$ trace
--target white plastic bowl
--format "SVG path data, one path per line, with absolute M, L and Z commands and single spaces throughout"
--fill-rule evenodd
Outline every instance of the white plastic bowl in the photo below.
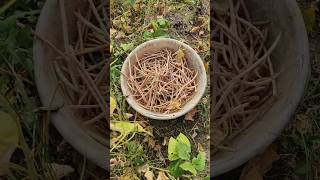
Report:
M 124 96 L 125 96 L 128 103 L 133 109 L 144 116 L 154 119 L 161 120 L 165 120 L 174 119 L 184 115 L 191 110 L 198 104 L 202 97 L 205 91 L 207 82 L 206 72 L 204 66 L 203 62 L 199 55 L 191 47 L 186 44 L 176 40 L 167 38 L 158 38 L 160 39 L 151 40 L 144 43 L 135 48 L 128 56 L 125 61 L 123 65 L 121 70 L 122 74 L 120 78 L 121 82 L 121 88 Z M 153 52 L 160 50 L 166 48 L 167 48 L 173 51 L 177 51 L 180 48 L 184 49 L 185 55 L 187 60 L 189 64 L 198 74 L 196 79 L 197 85 L 197 90 L 194 95 L 181 109 L 176 112 L 167 114 L 153 112 L 144 108 L 136 101 L 134 97 L 130 96 L 131 93 L 127 84 L 126 79 L 124 75 L 129 75 L 129 70 L 128 68 L 130 60 L 132 65 L 136 60 L 135 55 L 139 56 L 143 56 L 143 54 Z

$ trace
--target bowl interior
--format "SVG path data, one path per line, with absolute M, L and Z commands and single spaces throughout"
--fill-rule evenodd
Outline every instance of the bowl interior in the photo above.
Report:
M 206 72 L 204 68 L 204 65 L 200 57 L 191 47 L 186 44 L 176 40 L 167 38 L 161 38 L 149 41 L 148 41 L 140 45 L 131 52 L 126 59 L 122 67 L 122 74 L 127 76 L 129 75 L 129 60 L 132 64 L 137 61 L 136 54 L 138 58 L 144 57 L 144 54 L 158 51 L 166 48 L 174 52 L 178 51 L 181 47 L 184 51 L 188 63 L 193 70 L 198 74 L 196 80 L 198 86 L 196 91 L 191 99 L 178 111 L 173 113 L 166 114 L 158 113 L 147 110 L 140 106 L 140 104 L 136 102 L 134 97 L 130 96 L 130 91 L 126 80 L 123 75 L 121 77 L 121 86 L 123 93 L 126 98 L 127 102 L 131 105 L 131 107 L 141 114 L 154 119 L 158 119 L 162 120 L 171 119 L 177 118 L 183 115 L 195 107 L 201 98 L 205 90 L 206 86 Z
M 309 71 L 309 63 L 308 44 L 307 37 L 300 11 L 295 1 L 287 0 L 277 1 L 279 0 L 271 0 L 267 1 L 261 0 L 246 0 L 253 21 L 261 21 L 270 20 L 270 34 L 268 44 L 269 46 L 280 32 L 281 34 L 281 40 L 276 49 L 272 54 L 272 58 L 276 71 L 281 73 L 277 80 L 278 94 L 277 100 L 272 106 L 262 117 L 236 138 L 230 142 L 231 151 L 223 151 L 211 156 L 211 175 L 215 176 L 228 171 L 239 166 L 247 161 L 251 158 L 260 153 L 278 136 L 290 120 L 302 96 L 306 84 Z

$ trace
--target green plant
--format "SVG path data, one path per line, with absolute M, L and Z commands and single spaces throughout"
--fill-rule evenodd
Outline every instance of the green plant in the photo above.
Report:
M 133 167 L 137 167 L 145 163 L 144 154 L 144 150 L 142 145 L 137 143 L 133 141 L 129 142 L 128 141 L 127 148 L 127 155 L 126 155 L 129 160 L 130 160 Z
M 161 16 L 156 19 L 158 20 L 151 20 L 150 24 L 152 28 L 151 30 L 148 30 L 143 33 L 144 40 L 148 40 L 156 38 L 165 37 L 169 37 L 168 32 L 167 33 L 169 26 L 169 22 L 163 17 Z
M 192 159 L 192 161 L 190 161 L 191 145 L 189 140 L 184 134 L 180 133 L 177 137 L 176 139 L 172 137 L 170 138 L 168 148 L 168 158 L 171 162 L 169 168 L 169 170 L 170 174 L 176 177 L 180 177 L 185 172 L 189 172 L 193 174 L 195 176 L 199 172 L 204 170 L 205 168 L 205 164 L 206 154 L 203 152 L 199 152 L 197 156 Z

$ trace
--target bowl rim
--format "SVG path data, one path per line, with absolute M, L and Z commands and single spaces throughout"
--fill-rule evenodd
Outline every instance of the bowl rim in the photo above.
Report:
M 158 38 L 151 40 L 147 41 L 139 45 L 133 50 L 129 54 L 126 58 L 122 66 L 121 71 L 120 79 L 121 87 L 122 92 L 128 104 L 136 111 L 144 116 L 148 117 L 152 119 L 161 120 L 166 120 L 175 119 L 184 115 L 193 109 L 200 101 L 205 92 L 207 84 L 207 76 L 203 61 L 196 51 L 187 44 L 172 38 Z M 130 94 L 130 92 L 126 85 L 127 81 L 125 80 L 124 73 L 127 67 L 128 62 L 133 58 L 133 56 L 143 48 L 149 45 L 161 42 L 166 42 L 172 42 L 181 46 L 187 51 L 193 54 L 195 58 L 194 59 L 199 66 L 199 71 L 201 71 L 199 79 L 198 83 L 199 87 L 193 97 L 178 111 L 169 114 L 157 113 L 146 109 L 140 106 Z

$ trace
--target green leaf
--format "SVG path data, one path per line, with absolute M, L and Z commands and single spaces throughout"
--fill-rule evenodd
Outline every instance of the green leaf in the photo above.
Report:
M 153 38 L 152 35 L 152 33 L 148 31 L 145 31 L 143 34 L 144 41 L 145 40 L 149 40 Z
M 192 159 L 192 163 L 196 170 L 199 171 L 203 171 L 205 168 L 205 160 L 206 156 L 204 152 L 200 152 L 197 156 L 197 157 Z
M 176 177 L 180 177 L 182 175 L 183 171 L 180 167 L 180 166 L 182 162 L 182 160 L 176 160 L 178 161 L 174 161 L 170 163 L 169 168 L 169 172 L 172 176 Z
M 169 37 L 168 33 L 164 30 L 162 29 L 158 29 L 154 31 L 153 36 L 155 38 L 165 37 Z
M 183 163 L 180 165 L 180 168 L 184 169 L 183 170 L 191 172 L 194 176 L 195 174 L 196 176 L 197 172 L 195 168 L 192 163 L 191 163 L 187 161 Z
M 191 145 L 189 140 L 184 134 L 180 133 L 177 138 L 177 141 L 181 142 L 185 144 L 191 149 Z
M 127 52 L 133 49 L 134 48 L 134 44 L 132 43 L 128 43 L 126 44 L 121 44 L 120 47 L 126 52 Z
M 178 142 L 177 147 L 178 157 L 181 159 L 185 160 L 189 160 L 190 158 L 190 156 L 191 148 L 187 145 L 179 141 Z
M 168 146 L 168 158 L 171 162 L 172 161 L 179 159 L 178 155 L 177 154 L 177 147 L 178 141 L 175 139 L 171 137 L 170 138 Z
M 162 17 L 164 16 L 162 16 L 158 18 L 157 23 L 159 24 L 160 28 L 168 28 L 168 24 L 169 25 L 167 20 Z
M 12 155 L 18 145 L 19 139 L 19 132 L 17 123 L 12 117 L 12 116 L 7 113 L 0 111 L 0 120 L 1 124 L 0 129 L 0 164 L 5 166 L 0 166 L 0 176 L 5 175 L 8 170 L 6 166 L 7 162 L 8 164 Z
M 142 165 L 145 161 L 143 157 L 144 153 L 143 146 L 138 143 L 134 141 L 131 141 L 127 143 L 127 148 L 128 150 L 126 154 L 135 167 L 138 166 Z

